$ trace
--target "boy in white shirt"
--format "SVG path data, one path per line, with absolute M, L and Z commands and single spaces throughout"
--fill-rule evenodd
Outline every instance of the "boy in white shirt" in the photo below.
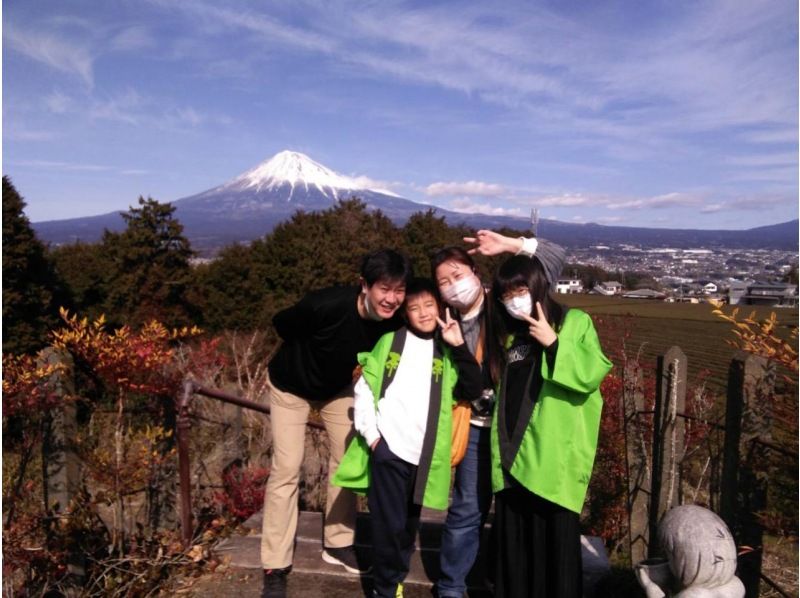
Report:
M 334 477 L 334 484 L 367 493 L 372 530 L 374 596 L 391 597 L 402 594 L 402 582 L 406 575 L 418 525 L 421 506 L 443 510 L 447 508 L 451 473 L 451 439 L 452 409 L 456 399 L 471 401 L 480 397 L 482 385 L 480 368 L 464 342 L 458 323 L 447 314 L 441 319 L 438 292 L 434 283 L 427 279 L 414 279 L 407 286 L 403 312 L 406 326 L 381 338 L 372 352 L 358 355 L 363 374 L 355 386 L 354 423 L 359 435 L 351 444 Z

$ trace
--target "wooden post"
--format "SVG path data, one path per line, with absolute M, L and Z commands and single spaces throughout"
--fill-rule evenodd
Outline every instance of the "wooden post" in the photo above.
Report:
M 63 369 L 54 373 L 49 381 L 56 394 L 63 399 L 60 404 L 46 415 L 42 446 L 45 508 L 53 515 L 58 516 L 68 514 L 72 500 L 80 492 L 82 471 L 81 461 L 75 450 L 74 443 L 77 434 L 76 407 L 70 399 L 75 395 L 74 382 L 72 376 L 74 363 L 71 354 L 48 347 L 40 353 L 38 360 L 41 365 L 61 365 Z M 67 572 L 81 583 L 86 574 L 86 557 L 81 551 L 71 550 L 66 555 Z
M 648 506 L 651 483 L 651 469 L 645 443 L 645 432 L 647 428 L 641 412 L 645 409 L 643 387 L 642 372 L 638 362 L 626 362 L 623 374 L 623 390 L 624 422 L 628 487 L 629 538 L 629 551 L 632 566 L 648 557 Z
M 50 381 L 55 392 L 65 400 L 55 409 L 50 412 L 43 441 L 46 508 L 59 513 L 66 511 L 80 487 L 81 468 L 79 459 L 72 444 L 76 436 L 76 408 L 68 399 L 75 394 L 71 376 L 73 362 L 70 355 L 48 347 L 40 355 L 39 360 L 42 365 L 51 365 L 62 364 L 65 370 L 54 373 Z
M 652 453 L 653 459 L 649 517 L 649 538 L 656 539 L 658 524 L 666 511 L 678 504 L 680 481 L 679 465 L 684 453 L 684 438 L 685 428 L 683 419 L 676 414 L 685 412 L 685 405 L 687 366 L 686 356 L 680 348 L 674 346 L 657 359 L 656 393 L 654 413 Z M 648 557 L 659 556 L 659 548 L 654 541 L 648 545 Z
M 757 520 L 755 513 L 766 508 L 767 490 L 766 476 L 757 474 L 764 471 L 762 449 L 753 441 L 770 439 L 771 421 L 771 397 L 774 387 L 774 367 L 766 359 L 739 351 L 730 364 L 728 381 L 722 478 L 721 485 L 720 514 L 733 533 L 739 546 L 749 546 L 755 550 L 740 556 L 737 573 L 745 586 L 747 598 L 758 596 L 763 549 L 763 530 Z
M 183 394 L 179 402 L 176 430 L 179 466 L 180 499 L 181 511 L 181 522 L 182 540 L 184 548 L 188 547 L 191 543 L 193 534 L 191 504 L 190 458 L 189 451 L 189 441 L 188 437 L 191 424 L 189 416 L 189 404 L 194 393 L 194 383 L 187 379 L 184 383 Z

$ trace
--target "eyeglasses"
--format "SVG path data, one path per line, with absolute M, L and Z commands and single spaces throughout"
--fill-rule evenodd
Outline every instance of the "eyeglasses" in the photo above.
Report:
M 529 288 L 523 286 L 508 290 L 503 293 L 501 297 L 502 301 L 507 301 L 512 299 L 516 297 L 520 297 L 524 295 L 529 292 Z

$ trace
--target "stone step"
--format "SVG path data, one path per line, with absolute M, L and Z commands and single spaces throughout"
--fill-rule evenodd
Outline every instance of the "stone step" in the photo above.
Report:
M 439 558 L 438 547 L 444 513 L 425 509 L 422 515 L 420 526 L 405 585 L 431 588 L 439 573 Z M 292 573 L 324 574 L 336 577 L 353 578 L 340 567 L 326 563 L 321 559 L 322 543 L 322 513 L 300 512 Z M 261 569 L 260 550 L 261 513 L 257 513 L 243 524 L 248 535 L 238 535 L 225 539 L 216 546 L 215 552 L 221 556 L 228 556 L 230 567 L 245 569 Z M 597 537 L 581 536 L 585 593 L 589 596 L 596 582 L 611 570 L 602 540 Z M 356 548 L 359 559 L 369 562 L 371 546 L 369 538 L 369 514 L 360 512 L 357 519 Z M 470 588 L 470 596 L 481 595 L 481 580 L 485 579 L 483 555 L 479 555 L 478 561 L 467 581 Z M 484 540 L 488 534 L 488 524 L 484 530 Z

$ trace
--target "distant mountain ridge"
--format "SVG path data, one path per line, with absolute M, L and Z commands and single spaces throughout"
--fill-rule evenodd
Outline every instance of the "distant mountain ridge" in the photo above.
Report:
M 195 195 L 175 201 L 176 213 L 195 249 L 202 254 L 211 255 L 227 244 L 250 241 L 263 236 L 298 210 L 313 211 L 328 209 L 341 200 L 358 197 L 372 210 L 380 210 L 395 223 L 402 225 L 413 213 L 433 209 L 451 224 L 462 223 L 472 228 L 511 228 L 523 231 L 530 229 L 530 222 L 524 218 L 455 212 L 405 199 L 363 178 L 354 178 L 336 173 L 299 152 L 283 151 L 226 183 Z M 567 223 L 544 219 L 539 222 L 537 234 L 567 246 L 626 243 L 649 246 L 757 248 L 798 249 L 798 220 L 746 230 L 700 230 L 664 229 Z M 53 245 L 79 241 L 93 242 L 100 238 L 104 229 L 121 230 L 125 226 L 120 211 L 97 216 L 32 223 L 39 237 Z

